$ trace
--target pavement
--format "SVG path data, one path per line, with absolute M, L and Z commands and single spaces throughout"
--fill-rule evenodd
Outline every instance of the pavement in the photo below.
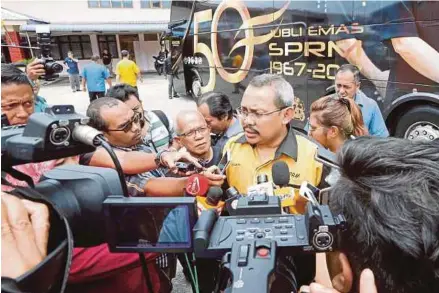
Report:
M 163 75 L 159 76 L 156 74 L 145 74 L 143 77 L 143 83 L 138 82 L 138 86 L 139 94 L 145 109 L 154 110 L 158 109 L 164 111 L 168 116 L 174 120 L 177 113 L 182 110 L 196 109 L 195 102 L 189 97 L 185 97 L 175 98 L 171 100 L 168 97 L 167 81 Z M 85 115 L 89 102 L 88 92 L 72 92 L 68 80 L 64 78 L 50 84 L 41 86 L 39 95 L 45 98 L 50 105 L 63 104 L 70 104 L 74 106 L 76 111 L 77 112 Z M 113 86 L 115 83 L 115 79 L 113 79 Z
M 175 98 L 171 100 L 168 97 L 167 80 L 162 76 L 155 74 L 147 74 L 143 76 L 143 83 L 138 83 L 139 94 L 145 109 L 155 110 L 158 109 L 163 111 L 174 121 L 176 116 L 179 111 L 184 110 L 196 109 L 195 103 L 191 98 L 185 97 Z M 40 89 L 39 95 L 45 98 L 50 105 L 63 104 L 70 104 L 74 106 L 76 112 L 85 115 L 89 102 L 88 92 L 77 92 L 73 93 L 70 87 L 68 79 L 60 79 L 49 84 L 43 84 Z M 190 285 L 186 280 L 182 271 L 182 267 L 178 265 L 176 277 L 172 280 L 173 284 L 173 293 L 188 293 L 192 292 Z M 115 79 L 112 83 L 115 84 Z

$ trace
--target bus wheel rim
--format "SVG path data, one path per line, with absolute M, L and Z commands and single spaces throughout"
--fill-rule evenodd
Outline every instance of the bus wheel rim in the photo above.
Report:
M 406 138 L 410 140 L 423 140 L 432 141 L 436 139 L 439 139 L 439 126 L 431 122 L 425 121 L 420 121 L 411 125 L 406 131 L 404 135 L 404 138 Z

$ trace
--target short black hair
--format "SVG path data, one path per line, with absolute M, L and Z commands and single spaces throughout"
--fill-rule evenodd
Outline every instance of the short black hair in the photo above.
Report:
M 337 70 L 336 74 L 338 74 L 340 72 L 344 72 L 348 71 L 352 73 L 353 73 L 354 77 L 354 81 L 358 83 L 361 81 L 360 76 L 360 71 L 358 67 L 354 65 L 350 64 L 344 64 Z
M 22 85 L 28 85 L 32 87 L 31 83 L 29 79 L 26 74 L 14 65 L 12 64 L 1 64 L 1 84 L 4 85 L 13 84 Z
M 106 96 L 109 97 L 117 99 L 123 102 L 129 100 L 130 96 L 133 95 L 139 100 L 140 100 L 139 95 L 137 89 L 127 84 L 118 84 L 108 89 Z
M 216 92 L 210 91 L 212 92 L 207 92 L 202 95 L 196 104 L 199 106 L 206 103 L 209 109 L 210 115 L 220 120 L 225 118 L 230 119 L 233 117 L 233 108 L 229 98 L 225 93 Z
M 129 52 L 126 50 L 122 50 L 121 52 L 121 56 L 124 57 L 125 57 L 129 56 Z
M 337 156 L 341 167 L 341 176 L 333 187 L 329 203 L 331 210 L 336 213 L 344 213 L 349 229 L 341 234 L 340 250 L 346 254 L 353 269 L 355 284 L 358 284 L 360 274 L 363 269 L 370 268 L 374 273 L 378 292 L 398 293 L 419 292 L 439 292 L 439 141 L 413 141 L 394 138 L 383 138 L 361 137 L 345 143 Z
M 88 125 L 97 129 L 98 130 L 102 131 L 106 131 L 108 128 L 108 126 L 104 119 L 102 118 L 101 114 L 101 110 L 103 106 L 113 107 L 119 105 L 120 101 L 114 98 L 107 97 L 103 97 L 95 100 L 90 104 L 87 110 L 86 114 L 90 119 Z

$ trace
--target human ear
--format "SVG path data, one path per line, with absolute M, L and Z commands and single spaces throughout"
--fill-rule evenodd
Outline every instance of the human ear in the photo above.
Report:
M 331 126 L 328 130 L 328 132 L 329 138 L 333 139 L 339 136 L 340 132 L 339 128 L 335 126 Z
M 295 106 L 286 108 L 282 117 L 282 123 L 286 125 L 287 124 L 293 119 L 295 114 L 294 107 Z

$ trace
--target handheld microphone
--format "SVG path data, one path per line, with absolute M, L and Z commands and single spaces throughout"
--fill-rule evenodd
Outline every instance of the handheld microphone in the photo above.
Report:
M 209 188 L 209 183 L 207 178 L 199 174 L 192 174 L 188 179 L 188 181 L 185 188 L 185 196 L 205 196 Z
M 211 186 L 208 191 L 206 197 L 206 203 L 207 203 L 212 206 L 216 206 L 222 198 L 223 196 L 223 192 L 221 188 L 217 186 Z
M 265 174 L 259 174 L 257 178 L 257 184 L 252 186 L 248 187 L 247 191 L 247 195 L 249 196 L 256 195 L 260 195 L 273 196 L 274 194 L 273 183 L 268 181 L 268 176 Z
M 219 212 L 221 212 L 224 206 L 224 201 L 221 201 L 221 200 L 223 196 L 223 192 L 221 188 L 217 186 L 212 186 L 208 188 L 208 190 L 207 194 L 205 197 L 201 196 L 197 196 L 197 205 L 199 214 L 204 210 L 212 209 L 213 208 L 217 210 Z
M 272 169 L 272 176 L 274 184 L 280 187 L 286 194 L 279 195 L 281 199 L 281 204 L 282 208 L 287 208 L 287 212 L 288 211 L 292 213 L 302 212 L 306 204 L 307 200 L 306 198 L 300 198 L 300 196 L 296 198 L 294 190 L 295 185 L 289 184 L 289 180 L 290 174 L 288 165 L 283 161 L 278 161 L 273 164 Z
M 231 216 L 235 215 L 238 203 L 238 201 L 241 196 L 238 191 L 235 187 L 231 187 L 226 190 L 226 202 L 225 200 L 226 209 Z
M 272 176 L 274 184 L 280 187 L 285 187 L 289 186 L 289 176 L 290 176 L 289 172 L 289 168 L 287 164 L 283 161 L 278 161 L 273 164 L 272 169 Z

